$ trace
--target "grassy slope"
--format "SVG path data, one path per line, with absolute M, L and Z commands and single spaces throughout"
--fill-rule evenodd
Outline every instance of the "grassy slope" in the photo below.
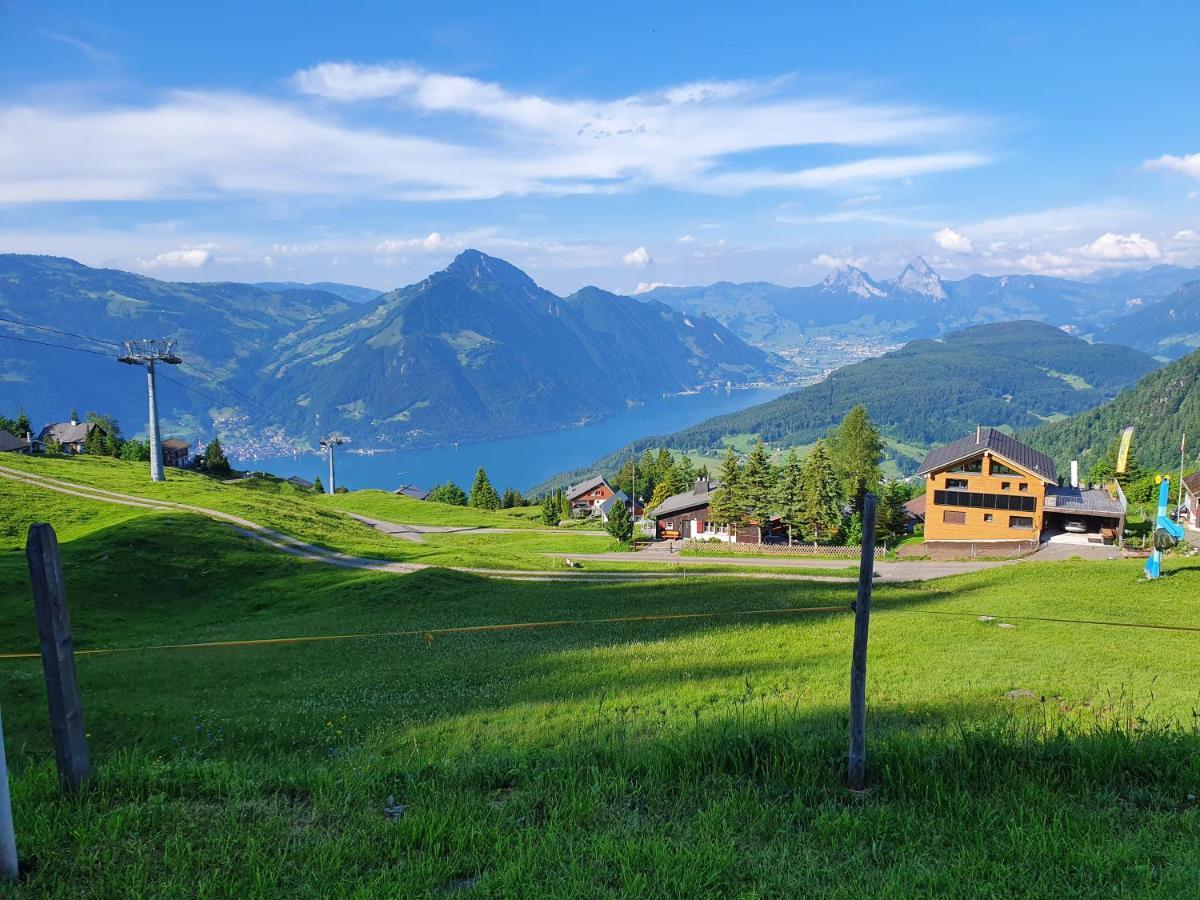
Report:
M 1026 564 L 924 585 L 877 589 L 870 666 L 872 794 L 853 798 L 841 788 L 846 674 L 852 622 L 848 614 L 727 617 L 394 637 L 219 650 L 150 651 L 79 657 L 87 726 L 100 778 L 81 802 L 62 801 L 54 789 L 38 660 L 0 661 L 19 840 L 37 869 L 18 893 L 27 895 L 308 894 L 418 895 L 469 883 L 488 894 L 992 893 L 1037 895 L 1194 892 L 1200 737 L 1155 723 L 1188 723 L 1198 700 L 1193 673 L 1197 634 L 1033 621 L 1020 616 L 1189 624 L 1196 622 L 1200 564 L 1176 560 L 1160 583 L 1138 584 L 1136 563 Z M 403 577 L 332 569 L 283 557 L 201 519 L 157 512 L 123 520 L 110 507 L 74 500 L 75 519 L 60 526 L 73 624 L 79 648 L 284 636 L 433 629 L 492 623 L 847 604 L 848 586 L 692 580 L 652 585 L 505 584 L 434 570 Z M 36 644 L 22 555 L 8 548 L 0 562 L 0 648 L 26 651 Z M 46 498 L 20 488 L 4 496 L 5 510 L 23 522 L 45 511 Z M 399 822 L 383 815 L 388 796 L 407 806 Z M 975 621 L 984 612 L 1016 623 L 1010 630 Z M 1004 700 L 1016 688 L 1033 690 L 1033 700 Z

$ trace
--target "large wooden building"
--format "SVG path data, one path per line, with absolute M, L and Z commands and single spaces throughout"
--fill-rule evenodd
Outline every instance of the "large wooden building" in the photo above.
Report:
M 1094 542 L 1120 542 L 1124 530 L 1125 501 L 1119 490 L 1060 486 L 1054 460 L 997 429 L 981 428 L 966 437 L 930 452 L 917 473 L 926 479 L 927 493 L 924 534 L 926 542 L 1013 543 L 1035 544 L 1057 533 L 1080 535 L 1079 540 Z

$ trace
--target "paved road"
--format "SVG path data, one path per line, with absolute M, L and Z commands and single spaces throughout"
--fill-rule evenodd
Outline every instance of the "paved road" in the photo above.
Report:
M 816 559 L 785 557 L 728 556 L 724 557 L 685 556 L 652 550 L 637 552 L 615 552 L 596 554 L 548 554 L 555 557 L 568 558 L 585 563 L 593 561 L 626 562 L 657 562 L 664 565 L 684 569 L 690 566 L 703 566 L 710 565 L 781 569 L 836 569 L 850 567 L 857 568 L 857 561 L 845 559 Z M 964 561 L 960 562 L 914 561 L 877 561 L 874 566 L 878 581 L 893 582 L 918 581 L 969 573 L 1015 563 L 1017 561 Z

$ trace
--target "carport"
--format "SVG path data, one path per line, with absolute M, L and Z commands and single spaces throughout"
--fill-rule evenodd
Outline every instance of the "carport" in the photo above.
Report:
M 1114 543 L 1122 547 L 1126 515 L 1126 502 L 1120 492 L 1115 496 L 1106 489 L 1067 487 L 1048 487 L 1045 501 L 1042 540 L 1067 543 L 1094 544 Z M 1067 531 L 1067 523 L 1081 523 L 1086 530 L 1082 533 Z

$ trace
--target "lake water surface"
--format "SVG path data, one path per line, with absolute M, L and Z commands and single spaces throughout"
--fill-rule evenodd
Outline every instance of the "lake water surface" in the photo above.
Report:
M 510 486 L 525 490 L 562 471 L 580 467 L 639 438 L 679 430 L 716 415 L 739 410 L 770 400 L 784 392 L 786 388 L 762 388 L 707 392 L 691 395 L 656 399 L 594 424 L 531 435 L 419 450 L 399 450 L 366 455 L 351 453 L 352 445 L 341 448 L 336 459 L 338 484 L 354 489 L 372 488 L 391 489 L 406 483 L 428 488 L 451 479 L 468 491 L 477 468 L 483 465 L 497 490 Z M 310 453 L 272 459 L 232 460 L 236 468 L 270 472 L 283 477 L 298 476 L 310 480 L 319 475 L 326 480 L 325 456 Z

